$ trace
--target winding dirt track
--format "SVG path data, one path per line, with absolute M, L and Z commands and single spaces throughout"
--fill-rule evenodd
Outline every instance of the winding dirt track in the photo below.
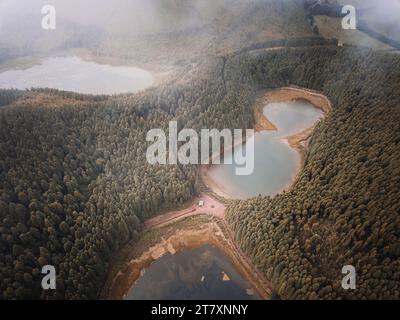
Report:
M 189 207 L 182 210 L 176 211 L 171 211 L 147 220 L 143 224 L 143 230 L 147 230 L 170 222 L 174 220 L 202 214 L 209 215 L 222 219 L 226 218 L 225 217 L 225 213 L 226 207 L 221 203 L 207 194 L 201 194 L 200 196 L 195 198 L 193 202 Z M 199 204 L 200 200 L 204 202 L 204 206 L 200 208 Z

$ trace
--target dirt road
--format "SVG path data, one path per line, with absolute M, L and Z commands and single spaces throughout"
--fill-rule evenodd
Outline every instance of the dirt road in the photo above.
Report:
M 226 207 L 221 203 L 217 200 L 206 194 L 202 194 L 198 197 L 196 197 L 190 207 L 177 211 L 172 211 L 155 217 L 147 220 L 143 224 L 143 230 L 147 230 L 154 227 L 170 222 L 174 220 L 190 216 L 205 214 L 217 217 L 217 218 L 224 219 L 225 215 L 225 211 Z M 204 205 L 203 207 L 198 206 L 200 201 L 203 201 Z

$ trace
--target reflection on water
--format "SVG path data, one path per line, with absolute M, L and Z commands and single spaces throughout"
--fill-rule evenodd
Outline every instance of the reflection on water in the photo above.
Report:
M 213 181 L 226 193 L 234 198 L 245 199 L 260 195 L 268 195 L 272 196 L 284 190 L 295 177 L 300 167 L 300 155 L 293 149 L 288 144 L 284 138 L 301 132 L 310 127 L 323 116 L 322 112 L 306 101 L 295 101 L 291 102 L 273 103 L 267 105 L 264 109 L 264 114 L 278 129 L 278 131 L 264 131 L 256 133 L 254 137 L 254 157 L 255 168 L 253 174 L 248 176 L 239 176 L 235 174 L 236 164 L 228 165 L 223 164 L 211 166 L 209 174 Z M 240 152 L 245 153 L 245 147 L 235 148 L 235 153 Z
M 93 94 L 113 94 L 135 92 L 142 90 L 152 85 L 154 80 L 152 75 L 147 71 L 133 67 L 118 67 L 107 65 L 103 65 L 92 62 L 84 61 L 77 57 L 59 57 L 55 58 L 48 58 L 41 63 L 24 70 L 11 70 L 0 73 L 0 88 L 6 89 L 9 88 L 21 89 L 40 88 L 51 88 L 82 93 Z
M 310 127 L 323 117 L 323 112 L 308 102 L 303 100 L 299 100 L 297 101 L 292 101 L 276 103 L 271 103 L 266 106 L 263 111 L 264 115 L 273 123 L 278 127 L 278 131 L 275 136 L 282 137 L 286 137 L 300 132 Z
M 175 255 L 166 255 L 155 261 L 131 289 L 124 299 L 131 300 L 158 300 L 194 300 L 198 299 L 203 300 L 240 300 L 259 299 L 259 297 L 247 282 L 236 270 L 229 260 L 222 252 L 211 246 L 206 245 L 199 248 L 190 250 L 186 250 Z

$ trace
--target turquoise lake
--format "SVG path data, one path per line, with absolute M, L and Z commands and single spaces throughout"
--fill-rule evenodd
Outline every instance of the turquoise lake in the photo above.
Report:
M 233 164 L 228 164 L 212 165 L 208 173 L 209 176 L 223 193 L 229 195 L 229 198 L 246 199 L 260 195 L 258 194 L 273 196 L 288 188 L 296 176 L 300 169 L 301 159 L 299 153 L 290 146 L 285 138 L 301 132 L 312 126 L 323 117 L 323 112 L 306 101 L 288 101 L 290 102 L 271 103 L 265 106 L 263 110 L 264 114 L 278 129 L 277 131 L 265 131 L 257 132 L 252 138 L 254 141 L 254 149 L 252 149 L 254 156 L 254 170 L 253 174 L 246 176 L 240 176 L 235 174 L 236 165 L 231 154 L 224 159 L 231 160 Z M 244 145 L 235 149 L 233 155 L 238 152 L 246 153 Z

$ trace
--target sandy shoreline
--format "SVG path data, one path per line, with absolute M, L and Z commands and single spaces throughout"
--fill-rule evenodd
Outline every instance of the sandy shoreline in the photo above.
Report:
M 71 54 L 75 54 L 85 61 L 89 62 L 93 62 L 102 65 L 108 65 L 116 67 L 134 67 L 142 69 L 151 73 L 153 77 L 154 81 L 152 87 L 157 86 L 167 81 L 173 77 L 176 73 L 176 67 L 170 66 L 164 66 L 157 64 L 146 63 L 132 59 L 114 58 L 109 56 L 101 55 L 94 54 L 91 50 L 83 49 L 76 49 L 70 50 Z
M 210 167 L 209 165 L 201 165 L 199 171 L 200 177 L 202 181 L 202 182 L 209 192 L 225 199 L 229 200 L 233 200 L 235 199 L 234 195 L 231 194 L 224 190 L 224 186 L 220 185 L 210 177 L 209 173 Z
M 316 108 L 321 110 L 325 116 L 331 112 L 332 108 L 331 102 L 325 96 L 318 92 L 306 89 L 295 87 L 285 87 L 273 90 L 262 91 L 257 95 L 254 111 L 254 120 L 255 118 L 254 129 L 256 132 L 265 131 L 276 131 L 278 128 L 263 113 L 264 108 L 267 104 L 288 101 L 299 101 L 303 100 L 308 102 Z M 294 185 L 298 178 L 305 161 L 305 153 L 307 149 L 308 140 L 312 135 L 316 124 L 294 135 L 283 138 L 289 145 L 293 149 L 299 154 L 300 158 L 296 172 L 291 181 L 283 188 L 276 193 L 278 194 L 284 191 L 288 191 Z M 236 199 L 235 195 L 229 193 L 220 185 L 210 177 L 209 170 L 209 166 L 200 166 L 200 176 L 203 182 L 211 192 L 221 197 L 228 199 Z
M 109 279 L 108 284 L 103 292 L 103 298 L 112 300 L 123 299 L 130 289 L 136 282 L 147 268 L 155 261 L 166 254 L 175 254 L 186 250 L 198 248 L 204 245 L 211 245 L 225 254 L 241 275 L 246 280 L 262 299 L 268 299 L 271 295 L 271 286 L 259 272 L 253 268 L 250 262 L 241 252 L 237 247 L 225 222 L 217 218 L 201 216 L 192 218 L 201 220 L 193 223 L 175 222 L 174 226 L 160 226 L 158 230 L 162 235 L 162 239 L 153 243 L 144 237 L 143 242 L 147 242 L 142 247 L 140 252 L 129 251 L 118 258 L 122 264 L 120 271 Z

